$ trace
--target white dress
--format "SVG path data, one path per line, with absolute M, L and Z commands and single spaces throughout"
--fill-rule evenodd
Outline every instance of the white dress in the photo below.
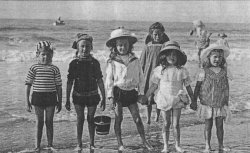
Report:
M 153 74 L 151 79 L 152 83 L 158 84 L 158 88 L 156 92 L 155 93 L 155 101 L 157 105 L 157 108 L 161 110 L 167 111 L 173 108 L 180 108 L 184 107 L 179 105 L 175 105 L 180 101 L 180 98 L 178 98 L 178 94 L 180 90 L 183 90 L 183 86 L 187 86 L 190 85 L 191 81 L 189 74 L 186 68 L 182 67 L 178 68 L 174 66 L 168 67 L 164 70 L 162 72 L 162 66 L 159 66 L 154 69 Z

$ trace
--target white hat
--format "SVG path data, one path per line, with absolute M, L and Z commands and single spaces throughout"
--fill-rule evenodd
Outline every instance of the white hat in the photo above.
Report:
M 136 35 L 127 30 L 123 28 L 125 27 L 119 27 L 119 28 L 111 32 L 110 38 L 109 39 L 106 43 L 107 48 L 108 47 L 111 47 L 114 42 L 117 38 L 125 37 L 128 38 L 129 42 L 133 44 L 137 42 L 137 38 L 134 36 Z
M 222 49 L 224 52 L 224 58 L 227 58 L 228 57 L 230 53 L 229 48 L 223 45 L 217 44 L 210 44 L 212 45 L 208 45 L 210 46 L 206 48 L 207 49 L 202 50 L 201 55 L 200 57 L 203 62 L 205 58 L 206 59 L 210 52 L 215 49 Z
M 205 26 L 203 22 L 200 20 L 195 20 L 194 19 L 193 24 L 195 27 L 200 27 Z

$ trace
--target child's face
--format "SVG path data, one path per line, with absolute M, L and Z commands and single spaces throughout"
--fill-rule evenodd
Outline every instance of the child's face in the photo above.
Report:
M 128 54 L 129 50 L 129 40 L 126 38 L 121 38 L 116 40 L 116 45 L 117 51 L 118 51 L 120 55 L 124 55 Z
M 80 40 L 77 45 L 77 47 L 78 53 L 80 58 L 87 57 L 90 55 L 90 51 L 92 50 L 92 43 L 89 41 L 84 40 Z
M 216 67 L 220 66 L 221 63 L 223 58 L 223 53 L 216 51 L 212 51 L 210 56 L 209 59 L 212 66 Z
M 177 62 L 177 55 L 176 51 L 171 51 L 167 56 L 167 62 L 171 65 L 175 65 Z
M 50 64 L 52 61 L 53 54 L 51 52 L 44 50 L 45 51 L 40 51 L 38 57 L 39 59 L 39 63 L 42 64 Z
M 153 30 L 152 34 L 152 38 L 154 43 L 160 43 L 162 41 L 163 37 L 163 33 L 160 29 L 157 29 Z

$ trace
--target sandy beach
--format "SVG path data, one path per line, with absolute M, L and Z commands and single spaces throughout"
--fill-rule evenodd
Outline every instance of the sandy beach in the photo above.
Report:
M 24 153 L 33 152 L 31 151 L 35 146 L 35 122 L 25 121 L 20 120 L 5 126 L 0 126 L 1 148 L 1 153 Z M 161 132 L 161 121 L 158 123 L 153 122 L 150 126 L 144 125 L 148 140 L 154 148 L 154 151 L 149 151 L 142 147 L 142 144 L 134 123 L 131 118 L 126 118 L 125 116 L 122 126 L 122 132 L 124 145 L 127 147 L 124 153 L 160 153 L 163 146 Z M 231 121 L 224 125 L 225 134 L 224 137 L 224 145 L 231 148 L 230 153 L 250 153 L 250 111 L 242 111 L 244 112 L 233 113 L 233 117 Z M 200 153 L 204 148 L 204 139 L 203 134 L 204 124 L 198 120 L 195 114 L 181 115 L 181 142 L 183 149 L 190 153 Z M 76 122 L 63 121 L 54 123 L 54 147 L 58 153 L 73 153 L 76 146 Z M 90 151 L 88 148 L 88 132 L 87 127 L 85 124 L 83 137 L 84 147 L 82 153 L 88 152 L 99 153 L 108 153 L 117 152 L 117 143 L 113 129 L 114 119 L 111 122 L 110 134 L 104 136 L 96 135 L 96 139 L 95 144 L 97 149 Z M 218 146 L 215 128 L 214 126 L 213 129 L 211 144 L 214 153 L 218 153 Z M 170 151 L 175 153 L 173 136 L 171 132 L 170 139 Z M 44 131 L 42 142 L 42 148 L 46 147 L 47 140 L 46 139 L 46 134 Z M 46 153 L 49 151 L 42 149 L 40 153 Z M 146 121 L 144 117 L 142 121 Z

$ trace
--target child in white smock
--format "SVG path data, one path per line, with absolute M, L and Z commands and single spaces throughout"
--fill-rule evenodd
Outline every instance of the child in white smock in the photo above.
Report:
M 157 90 L 155 94 L 155 101 L 157 105 L 157 108 L 161 110 L 161 113 L 163 118 L 162 133 L 163 137 L 164 145 L 162 152 L 169 152 L 169 145 L 168 143 L 170 130 L 171 120 L 173 123 L 173 129 L 175 140 L 175 145 L 176 151 L 181 152 L 185 152 L 180 146 L 180 132 L 179 121 L 181 113 L 181 109 L 187 105 L 189 101 L 186 93 L 183 93 L 183 86 L 185 86 L 189 95 L 192 100 L 193 94 L 192 89 L 190 85 L 191 81 L 187 69 L 182 66 L 187 62 L 187 57 L 184 52 L 180 48 L 178 43 L 174 41 L 170 41 L 165 43 L 164 43 L 159 56 L 159 60 L 160 66 L 158 66 L 154 69 L 153 74 L 151 80 L 152 84 L 146 95 L 147 99 L 153 93 Z

